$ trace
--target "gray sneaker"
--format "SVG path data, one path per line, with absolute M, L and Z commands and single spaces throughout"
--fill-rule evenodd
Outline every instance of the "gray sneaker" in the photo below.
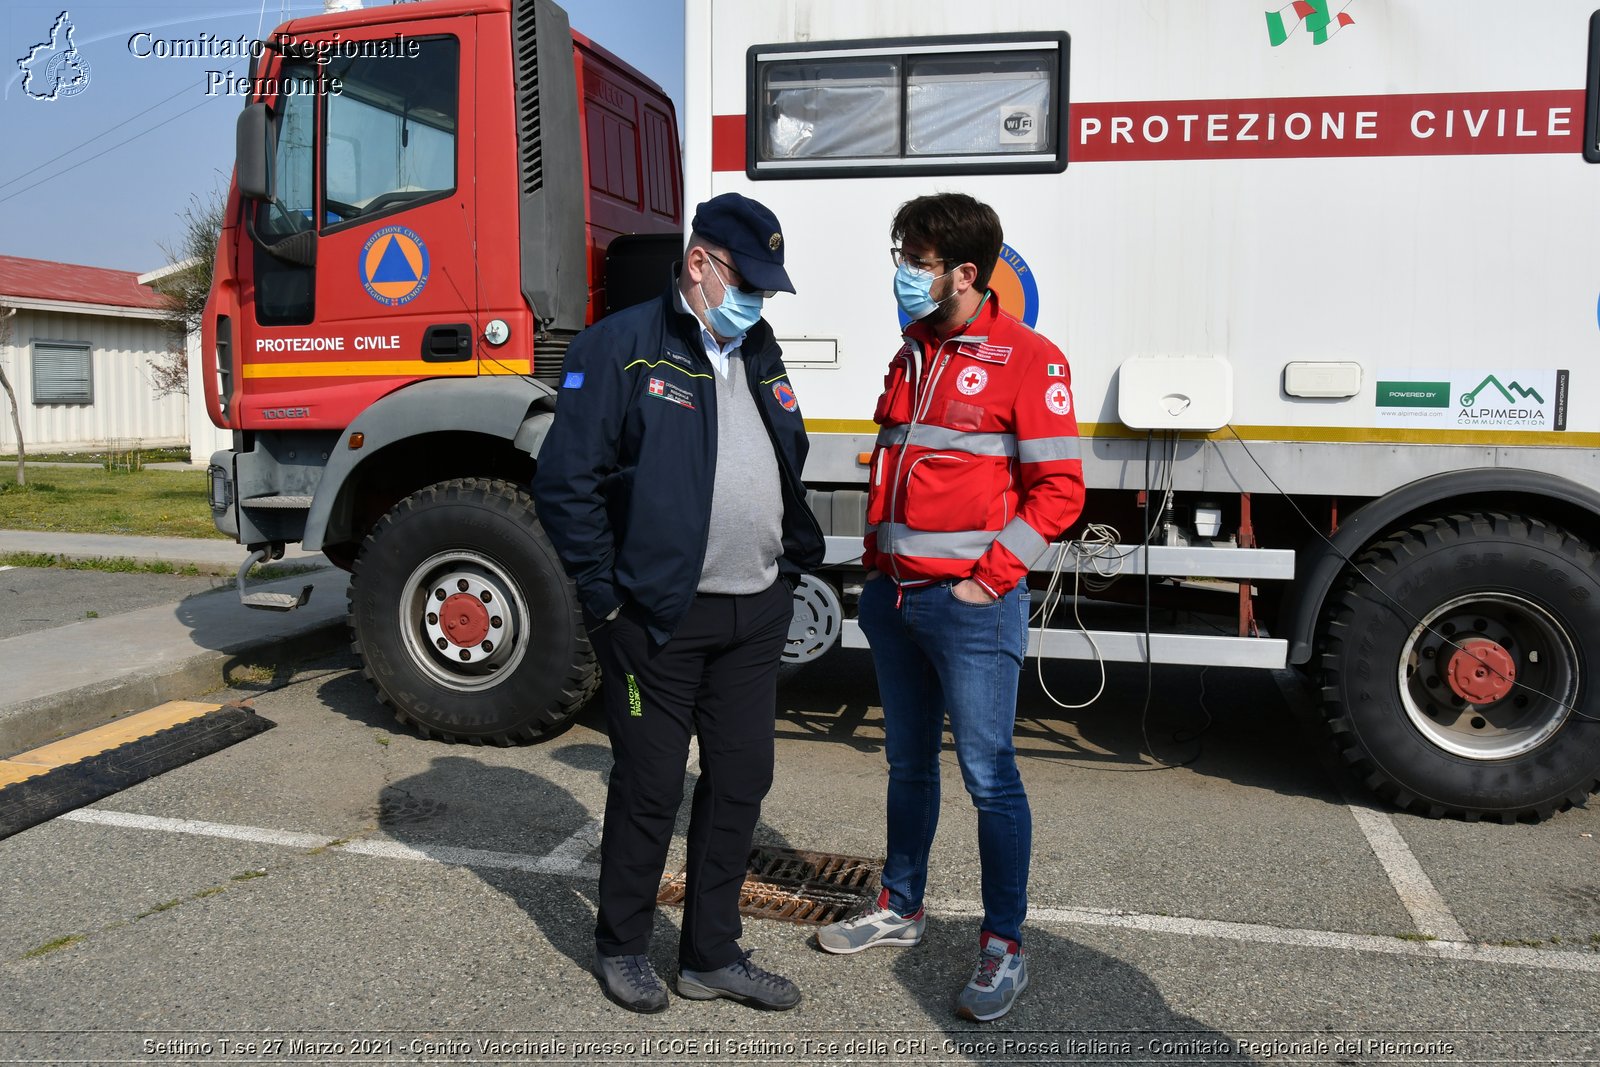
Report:
M 643 954 L 604 956 L 597 951 L 594 971 L 607 997 L 620 1006 L 637 1013 L 651 1014 L 663 1011 L 670 1005 L 667 990 Z
M 959 994 L 956 1010 L 958 1016 L 969 1021 L 982 1022 L 997 1019 L 1009 1012 L 1017 996 L 1027 987 L 1028 979 L 1026 965 L 1020 944 L 985 931 L 981 936 L 980 956 L 972 978 Z
M 852 954 L 877 945 L 910 947 L 918 944 L 923 937 L 926 921 L 924 907 L 907 916 L 901 916 L 888 907 L 888 889 L 882 889 L 879 895 L 876 908 L 856 917 L 831 924 L 820 929 L 815 936 L 818 946 L 825 951 L 836 954 Z
M 801 1001 L 801 993 L 795 984 L 782 976 L 766 971 L 750 961 L 753 950 L 727 966 L 709 971 L 698 971 L 681 967 L 677 986 L 679 994 L 687 999 L 700 1000 L 727 998 L 764 1010 L 789 1010 Z

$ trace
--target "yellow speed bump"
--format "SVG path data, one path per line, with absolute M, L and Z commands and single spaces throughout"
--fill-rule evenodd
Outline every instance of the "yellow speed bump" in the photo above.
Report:
M 61 766 L 71 765 L 179 724 L 193 720 L 219 709 L 221 705 L 188 701 L 173 701 L 38 748 L 0 760 L 0 789 L 42 774 Z

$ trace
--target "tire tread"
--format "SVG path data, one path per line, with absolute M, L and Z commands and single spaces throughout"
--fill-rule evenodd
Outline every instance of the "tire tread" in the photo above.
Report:
M 372 556 L 389 531 L 411 513 L 443 503 L 479 503 L 521 522 L 532 513 L 532 502 L 528 492 L 505 480 L 468 477 L 453 479 L 425 487 L 400 501 L 373 526 L 362 542 L 354 562 L 347 598 L 347 622 L 351 637 L 351 651 L 357 656 L 364 677 L 372 686 L 381 703 L 390 708 L 396 719 L 425 739 L 453 743 L 504 746 L 531 743 L 569 722 L 598 689 L 599 675 L 579 611 L 574 607 L 572 620 L 578 640 L 578 653 L 566 672 L 553 705 L 535 717 L 511 729 L 487 735 L 457 733 L 423 723 L 397 704 L 388 694 L 370 666 L 356 622 L 358 588 Z

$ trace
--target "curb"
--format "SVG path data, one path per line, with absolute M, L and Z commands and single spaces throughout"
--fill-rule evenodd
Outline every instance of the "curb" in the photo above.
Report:
M 347 650 L 349 642 L 344 603 L 344 574 L 323 572 L 282 581 L 289 583 L 318 582 L 321 603 L 288 615 L 250 611 L 232 602 L 227 612 L 248 612 L 242 625 L 252 629 L 256 615 L 274 620 L 275 631 L 218 641 L 222 647 L 208 649 L 196 645 L 185 655 L 181 649 L 162 656 L 150 655 L 148 669 L 108 668 L 102 678 L 0 705 L 0 757 L 27 750 L 171 700 L 193 698 L 240 682 L 237 672 L 246 667 L 273 669 L 274 673 L 293 664 Z M 210 603 L 223 607 L 227 603 L 219 599 Z M 63 627 L 48 633 L 60 636 Z
M 0 753 L 11 755 L 90 729 L 171 700 L 195 698 L 235 684 L 231 674 L 242 667 L 268 667 L 276 672 L 291 665 L 349 649 L 347 625 L 341 621 L 256 647 L 230 652 L 200 652 L 176 667 L 162 673 L 129 680 L 90 683 L 74 690 L 12 705 L 0 725 Z

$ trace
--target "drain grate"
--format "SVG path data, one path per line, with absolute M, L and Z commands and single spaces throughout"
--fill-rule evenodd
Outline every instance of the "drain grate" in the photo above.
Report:
M 745 880 L 740 893 L 740 914 L 753 918 L 764 918 L 822 926 L 844 918 L 878 896 L 882 860 L 759 845 L 751 851 Z M 658 896 L 659 903 L 681 907 L 685 894 L 685 873 L 681 870 L 665 882 Z

